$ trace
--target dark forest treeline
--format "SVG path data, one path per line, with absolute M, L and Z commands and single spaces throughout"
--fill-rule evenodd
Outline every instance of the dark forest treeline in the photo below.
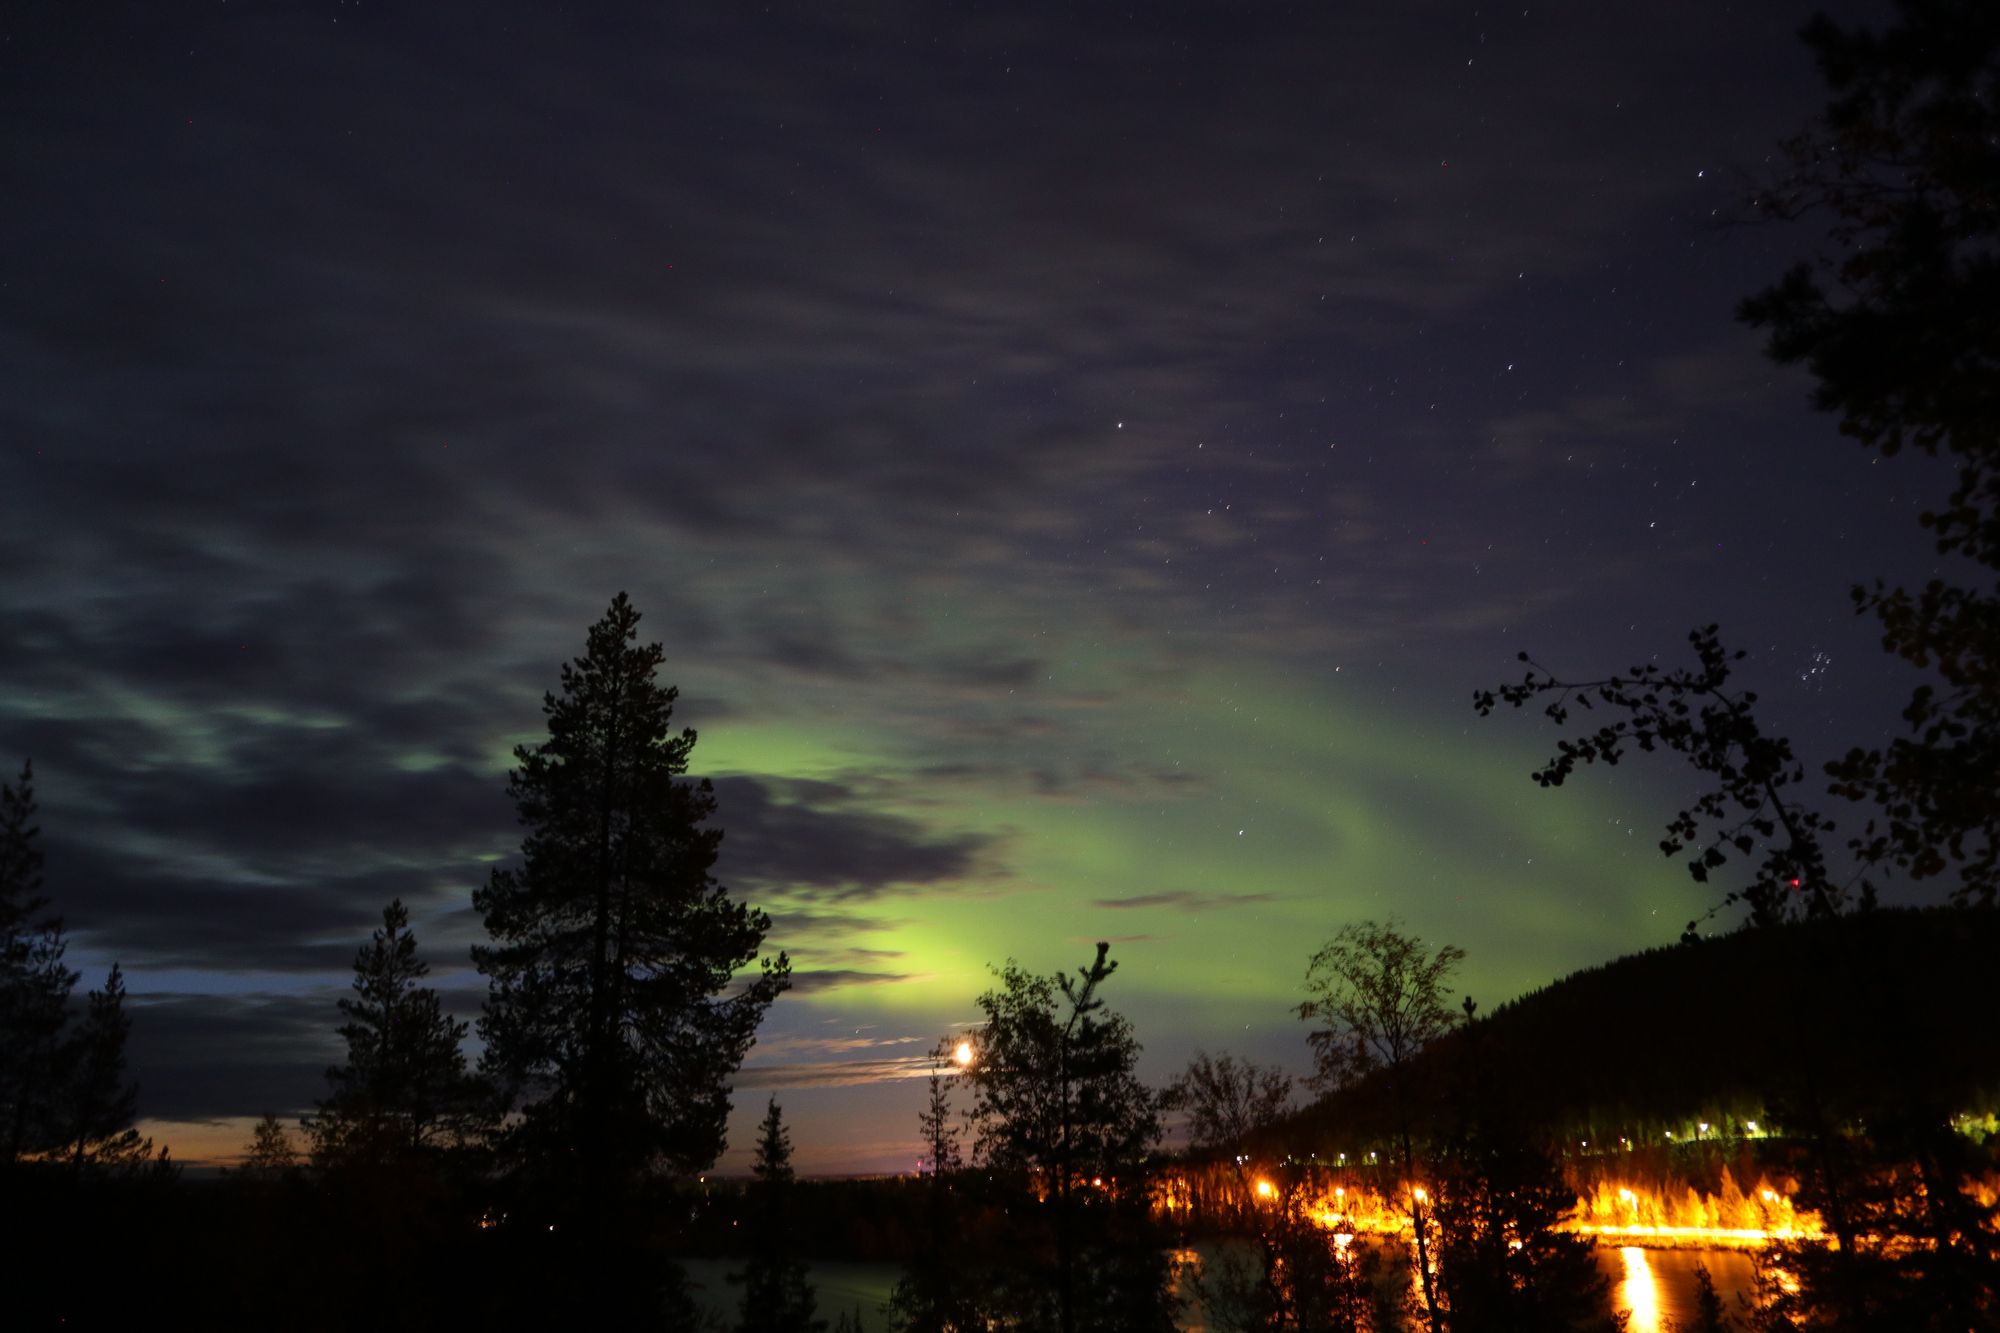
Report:
M 516 1198 L 490 1158 L 439 1153 L 385 1167 L 258 1164 L 219 1181 L 178 1182 L 160 1172 L 75 1176 L 53 1164 L 9 1177 L 10 1252 L 41 1279 L 25 1290 L 26 1308 L 51 1326 L 108 1327 L 158 1309 L 165 1291 L 174 1309 L 206 1327 L 383 1328 L 531 1327 L 566 1318 L 600 1260 L 561 1227 L 497 1225 Z M 1424 1180 L 1449 1180 L 1481 1135 L 1477 1117 L 1504 1106 L 1507 1133 L 1553 1152 L 1594 1090 L 1587 1078 L 1561 1097 L 1542 1094 L 1535 1071 L 1576 1056 L 1563 1024 L 1572 1016 L 1644 997 L 1666 1018 L 1699 1010 L 1711 990 L 1731 991 L 1759 976 L 1785 994 L 1787 957 L 1809 975 L 1819 927 L 1795 927 L 1650 952 L 1577 974 L 1477 1021 L 1487 1048 L 1468 1054 L 1463 1026 L 1421 1053 Z M 1046 1252 L 1047 1176 L 974 1163 L 938 1177 L 790 1182 L 791 1248 L 802 1256 L 920 1265 L 924 1254 L 948 1243 L 963 1297 L 1004 1303 L 1019 1295 L 999 1280 L 1011 1257 Z M 744 1182 L 657 1180 L 629 1202 L 634 1225 L 615 1252 L 625 1278 L 643 1277 L 660 1303 L 675 1289 L 673 1255 L 747 1256 L 758 1203 Z M 1358 1159 L 1387 1153 L 1394 1137 L 1374 1090 L 1360 1084 L 1257 1131 L 1251 1170 L 1286 1193 L 1338 1178 L 1325 1165 L 1344 1148 L 1356 1159 L 1341 1176 L 1394 1196 L 1397 1170 Z M 1719 1130 L 1709 1141 L 1611 1154 L 1622 1177 L 1665 1191 L 1692 1183 L 1706 1191 L 1724 1166 L 1747 1186 L 1756 1167 L 1781 1166 L 1797 1145 L 1786 1139 L 1751 1140 Z M 1907 932 L 1913 956 L 1976 987 L 1982 974 L 1950 951 L 1979 949 L 1994 927 L 1985 913 L 1882 914 L 1883 933 Z M 1408 1290 L 1406 1241 L 1357 1244 L 1350 1282 L 1354 1327 L 1422 1327 L 1419 1309 L 1378 1309 L 1383 1288 Z M 1146 1244 L 1238 1233 L 1270 1210 L 1244 1178 L 1238 1217 L 1170 1215 L 1129 1235 Z M 1296 1257 L 1303 1242 L 1328 1252 L 1332 1228 L 1292 1227 L 1273 1237 Z M 1157 1178 L 1173 1164 L 1152 1153 L 1127 1162 L 1127 1184 Z M 1990 1040 L 1953 1062 L 1981 1079 L 1994 1073 Z M 1509 1071 L 1508 1088 L 1481 1087 L 1466 1063 Z M 120 1255 L 120 1282 L 98 1280 L 105 1253 Z M 1223 1287 L 1208 1297 L 1254 1310 L 1250 1296 Z M 1645 1062 L 1626 1009 L 1627 1059 Z M 1757 1088 L 1753 1070 L 1744 1083 L 1712 1085 L 1750 1098 Z M 939 1191 L 950 1194 L 950 1222 L 940 1232 L 936 1210 Z M 650 1326 L 681 1327 L 662 1304 Z M 1855 1078 L 1874 1081 L 1867 1063 L 1852 1062 Z M 1314 1169 L 1283 1161 L 1318 1154 Z M 1558 1167 L 1574 1186 L 1575 1162 Z M 1554 1106 L 1561 1125 L 1538 1118 Z

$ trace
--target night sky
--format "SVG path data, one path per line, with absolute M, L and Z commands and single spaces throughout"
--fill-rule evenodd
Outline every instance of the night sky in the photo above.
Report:
M 1630 3 L 966 6 L 926 1 L 790 6 L 94 2 L 14 6 L 0 34 L 0 764 L 35 760 L 49 876 L 88 985 L 116 958 L 129 973 L 144 1127 L 186 1160 L 233 1152 L 260 1111 L 303 1112 L 321 1095 L 355 949 L 399 895 L 453 1007 L 477 1013 L 470 891 L 520 843 L 504 784 L 513 745 L 542 736 L 541 698 L 617 590 L 630 591 L 718 792 L 725 884 L 767 911 L 796 971 L 741 1073 L 728 1169 L 740 1168 L 767 1090 L 781 1097 L 805 1171 L 904 1169 L 914 1163 L 922 1056 L 1012 955 L 1039 972 L 1083 964 L 1102 938 L 1122 965 L 1106 997 L 1134 1019 L 1155 1082 L 1204 1047 L 1307 1068 L 1298 990 L 1310 951 L 1344 921 L 1390 916 L 1469 951 L 1462 981 L 1486 1008 L 1573 969 L 1670 941 L 1716 898 L 1655 848 L 1691 777 L 1663 759 L 1540 791 L 1526 778 L 1554 741 L 1536 717 L 1475 718 L 1470 693 L 1518 673 L 1517 650 L 1578 674 L 1684 655 L 1687 629 L 1713 620 L 1753 655 L 1748 681 L 1813 761 L 1886 733 L 1906 683 L 1848 604 L 1851 581 L 1921 577 L 1933 558 L 1913 515 L 1944 488 L 1920 460 L 1876 461 L 1809 408 L 1806 377 L 1771 365 L 1733 307 L 1821 242 L 1823 226 L 1729 225 L 1823 96 L 1797 32 L 1808 4 Z

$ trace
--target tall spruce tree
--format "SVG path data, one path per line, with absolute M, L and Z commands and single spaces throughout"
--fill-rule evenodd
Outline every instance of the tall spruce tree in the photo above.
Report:
M 509 790 L 527 832 L 520 866 L 497 870 L 473 899 L 494 942 L 473 952 L 491 987 L 481 1023 L 490 1068 L 507 1086 L 521 1112 L 512 1145 L 532 1175 L 562 1182 L 571 1200 L 602 1227 L 608 1202 L 654 1169 L 693 1170 L 710 1164 L 723 1148 L 729 1084 L 767 1007 L 789 983 L 788 959 L 764 960 L 759 975 L 730 990 L 735 974 L 756 958 L 769 924 L 766 915 L 734 901 L 711 874 L 722 832 L 703 826 L 716 806 L 709 782 L 682 782 L 696 733 L 669 729 L 677 690 L 655 682 L 663 649 L 636 643 L 639 614 L 621 591 L 588 636 L 585 654 L 561 670 L 561 693 L 545 695 L 546 741 L 518 748 Z
M 459 1047 L 469 1028 L 445 1013 L 436 991 L 421 984 L 430 967 L 418 957 L 405 906 L 397 899 L 384 909 L 382 926 L 356 955 L 351 995 L 337 1002 L 347 1021 L 338 1030 L 347 1043 L 348 1062 L 326 1071 L 331 1093 L 308 1123 L 315 1157 L 322 1165 L 387 1162 L 463 1144 L 474 1128 L 485 1099 Z
M 56 1124 L 63 1137 L 62 1150 L 75 1170 L 94 1165 L 133 1165 L 151 1156 L 152 1143 L 133 1128 L 137 1104 L 137 1086 L 126 1078 L 125 1045 L 131 1021 L 124 1011 L 125 990 L 121 967 L 114 963 L 103 988 L 89 993 L 83 1015 L 64 1042 L 63 1071 Z
M 43 893 L 43 856 L 38 843 L 32 764 L 24 764 L 17 783 L 0 783 L 0 1163 L 11 1163 L 51 1147 L 67 1000 L 78 975 L 63 966 L 65 943 L 62 925 Z
M 136 1088 L 125 1080 L 124 1046 L 129 1029 L 122 970 L 114 963 L 103 989 L 91 992 L 81 1014 L 72 1018 L 69 1002 L 78 974 L 65 966 L 66 937 L 43 892 L 43 855 L 39 848 L 32 766 L 25 763 L 17 783 L 0 783 L 0 1166 L 28 1159 L 62 1161 L 79 1170 L 87 1166 L 132 1164 L 149 1156 L 152 1146 L 131 1128 L 136 1111 Z
M 777 1101 L 772 1097 L 762 1124 L 750 1191 L 750 1255 L 741 1279 L 744 1287 L 739 1333 L 820 1333 L 827 1325 L 815 1316 L 816 1296 L 807 1280 L 806 1267 L 796 1248 L 793 1217 L 794 1173 L 790 1163 L 791 1147 Z

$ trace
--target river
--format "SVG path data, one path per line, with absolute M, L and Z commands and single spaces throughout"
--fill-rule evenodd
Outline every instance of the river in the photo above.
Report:
M 1614 1303 L 1631 1314 L 1627 1333 L 1666 1333 L 1670 1320 L 1691 1321 L 1695 1315 L 1696 1263 L 1705 1264 L 1733 1314 L 1736 1294 L 1750 1291 L 1754 1280 L 1751 1255 L 1739 1250 L 1652 1250 L 1599 1245 L 1599 1262 L 1612 1280 Z M 896 1265 L 828 1262 L 810 1265 L 819 1313 L 830 1322 L 837 1313 L 859 1313 L 865 1333 L 882 1333 L 888 1326 L 882 1310 L 902 1270 Z M 739 1266 L 737 1261 L 695 1259 L 682 1262 L 700 1304 L 734 1324 L 741 1290 L 728 1282 L 728 1273 Z M 1185 1322 L 1188 1333 L 1206 1333 L 1205 1326 L 1196 1317 Z

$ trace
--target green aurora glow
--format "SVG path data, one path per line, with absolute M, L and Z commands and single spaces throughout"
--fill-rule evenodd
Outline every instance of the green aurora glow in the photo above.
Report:
M 1309 952 L 1346 920 L 1398 916 L 1424 938 L 1468 949 L 1461 985 L 1488 1007 L 1568 971 L 1671 939 L 1710 901 L 1619 804 L 1617 788 L 1585 781 L 1559 796 L 1538 792 L 1523 776 L 1535 737 L 1495 724 L 1446 739 L 1380 710 L 1362 717 L 1339 685 L 1252 679 L 1242 673 L 1194 679 L 1164 715 L 1157 699 L 1113 696 L 1089 704 L 1091 736 L 1123 738 L 1122 769 L 1152 777 L 1080 782 L 1042 793 L 981 776 L 926 780 L 939 756 L 918 753 L 852 723 L 807 729 L 717 727 L 700 742 L 708 771 L 851 784 L 866 773 L 875 811 L 991 840 L 985 866 L 950 884 L 870 888 L 844 903 L 771 892 L 752 896 L 775 915 L 815 912 L 816 924 L 768 942 L 789 949 L 803 981 L 822 967 L 859 975 L 783 999 L 767 1023 L 768 1044 L 796 1053 L 829 1028 L 892 1044 L 860 1049 L 856 1058 L 919 1057 L 934 1036 L 965 1024 L 994 964 L 1011 957 L 1038 971 L 1078 965 L 1095 939 L 1114 940 L 1114 1004 L 1136 1020 L 1152 1077 L 1165 1079 L 1195 1048 L 1234 1049 L 1305 1072 L 1304 1030 L 1291 1018 Z M 861 1168 L 894 1137 L 868 1129 L 915 1118 L 918 1090 L 875 1071 L 838 1090 L 813 1085 L 830 1073 L 811 1060 L 805 1077 L 782 1097 L 803 1099 L 824 1169 Z M 761 1087 L 787 1088 L 787 1063 L 755 1050 L 747 1067 Z

